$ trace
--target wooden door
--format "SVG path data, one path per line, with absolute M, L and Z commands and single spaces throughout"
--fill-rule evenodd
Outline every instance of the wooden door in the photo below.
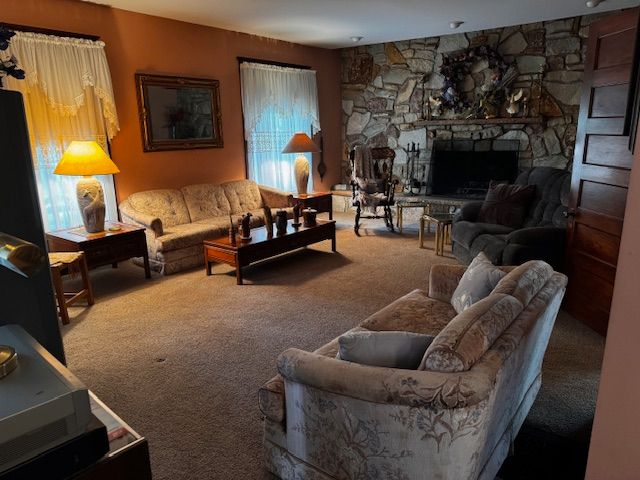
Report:
M 633 157 L 629 144 L 629 131 L 633 114 L 631 110 L 634 95 L 637 31 L 640 8 L 636 8 L 598 20 L 590 26 L 573 167 L 569 215 L 570 214 L 567 259 L 569 282 L 565 305 L 569 312 L 602 335 L 606 334 L 625 208 L 629 178 Z

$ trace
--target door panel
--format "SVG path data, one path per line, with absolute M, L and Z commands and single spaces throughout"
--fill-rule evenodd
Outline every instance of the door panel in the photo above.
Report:
M 602 19 L 591 24 L 589 34 L 573 165 L 570 210 L 574 214 L 569 223 L 567 262 L 569 282 L 565 305 L 568 311 L 601 334 L 606 333 L 626 201 L 630 170 L 633 156 L 629 149 L 629 138 L 624 134 L 625 126 L 629 124 L 629 90 L 635 79 L 635 54 L 639 9 L 635 8 Z
M 594 88 L 591 109 L 591 118 L 604 117 L 619 117 L 625 115 L 627 107 L 629 84 L 622 84 L 620 85 L 610 85 Z
M 633 154 L 629 151 L 628 138 L 624 136 L 589 135 L 586 141 L 585 155 L 584 164 L 615 167 L 620 167 L 625 170 L 630 169 L 633 161 Z

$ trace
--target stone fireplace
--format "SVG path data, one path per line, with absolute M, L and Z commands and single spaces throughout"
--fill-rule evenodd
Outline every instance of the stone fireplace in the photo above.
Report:
M 349 149 L 358 144 L 390 147 L 397 153 L 393 172 L 402 182 L 410 171 L 426 175 L 435 145 L 451 141 L 473 152 L 501 151 L 502 144 L 517 152 L 518 169 L 542 165 L 570 170 L 574 150 L 581 84 L 583 75 L 585 43 L 589 24 L 597 16 L 585 16 L 553 21 L 474 32 L 356 47 L 342 50 L 342 93 L 344 154 L 342 163 L 344 183 L 348 183 L 351 172 L 348 156 Z M 440 95 L 445 79 L 440 73 L 443 56 L 479 45 L 486 45 L 498 52 L 504 60 L 517 66 L 517 76 L 510 87 L 511 91 L 522 89 L 529 101 L 527 110 L 511 117 L 503 111 L 494 118 L 465 118 L 449 110 L 436 117 L 430 114 L 428 97 Z M 469 95 L 480 90 L 492 71 L 480 59 L 459 87 Z M 419 158 L 412 158 L 411 148 L 413 144 L 421 146 Z

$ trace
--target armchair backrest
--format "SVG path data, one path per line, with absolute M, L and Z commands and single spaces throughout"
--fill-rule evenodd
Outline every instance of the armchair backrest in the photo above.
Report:
M 393 195 L 392 181 L 392 176 L 395 153 L 393 149 L 386 147 L 381 147 L 371 148 L 360 145 L 354 148 L 350 154 L 352 169 L 352 185 L 356 188 L 367 193 L 383 193 L 392 199 Z
M 514 183 L 521 185 L 536 185 L 536 195 L 531 205 L 523 226 L 528 227 L 548 226 L 561 227 L 567 227 L 567 220 L 564 215 L 567 210 L 568 206 L 571 182 L 571 172 L 550 167 L 535 167 L 526 170 L 519 174 Z

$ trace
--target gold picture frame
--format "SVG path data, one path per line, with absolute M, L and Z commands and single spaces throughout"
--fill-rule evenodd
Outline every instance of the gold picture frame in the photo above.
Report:
M 143 150 L 147 152 L 204 148 L 223 148 L 221 109 L 220 105 L 219 80 L 138 73 L 135 75 L 139 113 L 143 143 Z

